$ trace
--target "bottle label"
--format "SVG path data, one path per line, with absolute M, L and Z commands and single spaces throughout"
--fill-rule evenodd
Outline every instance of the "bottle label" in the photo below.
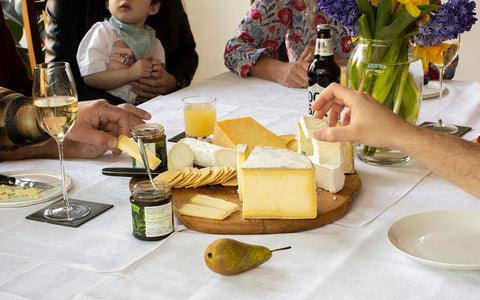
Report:
M 333 51 L 332 38 L 322 39 L 317 38 L 316 40 L 316 44 L 315 55 L 326 56 L 331 56 L 333 55 Z
M 311 107 L 314 102 L 316 98 L 324 89 L 324 88 L 317 83 L 316 83 L 313 85 L 308 87 L 308 114 L 312 116 L 313 116 L 314 112 L 315 111 L 312 111 Z

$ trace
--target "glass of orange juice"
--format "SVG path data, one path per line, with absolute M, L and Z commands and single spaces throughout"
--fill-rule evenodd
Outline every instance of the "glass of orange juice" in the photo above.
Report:
M 216 121 L 216 98 L 211 96 L 193 96 L 182 99 L 183 107 L 185 130 L 186 136 L 199 139 L 206 139 L 213 134 L 214 128 Z

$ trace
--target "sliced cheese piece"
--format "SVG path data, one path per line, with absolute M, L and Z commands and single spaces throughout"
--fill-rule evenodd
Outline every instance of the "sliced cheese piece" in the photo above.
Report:
M 312 138 L 314 132 L 321 128 L 327 128 L 329 127 L 328 122 L 329 122 L 327 118 L 321 119 L 311 116 L 301 116 L 300 125 L 304 134 L 307 138 Z
M 248 156 L 247 155 L 247 151 L 248 145 L 244 144 L 238 144 L 237 147 L 237 172 L 238 186 L 239 200 L 243 202 L 243 184 L 242 179 L 243 181 L 243 176 L 242 167 Z
M 257 146 L 251 153 L 248 158 L 242 166 L 243 178 L 243 216 L 247 219 L 263 218 L 286 219 L 292 219 L 315 218 L 317 214 L 317 203 L 315 179 L 315 174 L 313 166 L 310 160 L 305 156 L 293 151 L 271 147 Z
M 315 161 L 317 164 L 336 165 L 342 165 L 344 161 L 343 142 L 328 142 L 320 141 L 314 138 L 313 137 L 312 142 L 314 150 L 313 156 L 315 156 Z
M 190 199 L 190 203 L 202 206 L 204 206 L 216 208 L 226 211 L 230 214 L 238 210 L 239 209 L 239 205 L 235 203 L 218 198 L 211 197 L 206 195 L 201 195 L 199 194 L 194 196 L 194 197 Z
M 354 147 L 353 142 L 348 141 L 343 143 L 344 155 L 343 171 L 347 174 L 351 174 L 355 173 L 354 156 Z
M 205 218 L 218 220 L 222 220 L 226 218 L 226 217 L 230 215 L 227 211 L 221 209 L 210 207 L 192 204 L 190 203 L 185 203 L 177 212 L 180 214 L 185 215 Z
M 234 149 L 227 148 L 212 144 L 208 142 L 199 140 L 192 138 L 184 138 L 177 143 L 182 143 L 187 145 L 191 148 L 193 155 L 193 164 L 204 167 L 209 167 L 229 165 L 236 166 L 236 153 Z
M 316 186 L 325 190 L 331 193 L 336 193 L 342 190 L 344 186 L 345 180 L 345 175 L 343 171 L 343 167 L 340 165 L 319 165 L 314 162 L 315 158 L 313 156 L 309 157 L 312 161 L 315 169 L 315 178 Z
M 284 145 L 288 147 L 287 145 L 293 140 L 295 140 L 295 134 L 288 134 L 286 135 L 280 135 L 278 136 L 282 141 L 284 144 Z
M 213 136 L 213 144 L 229 148 L 236 149 L 237 144 L 249 144 L 249 151 L 253 150 L 258 145 L 275 147 L 285 149 L 287 149 L 282 139 L 272 132 L 250 117 L 243 117 L 245 118 L 240 118 L 220 121 L 216 123 Z
M 297 151 L 298 147 L 298 141 L 295 139 L 292 140 L 286 144 L 287 148 L 288 149 L 292 151 Z
M 128 153 L 128 154 L 134 158 L 138 161 L 143 161 L 139 150 L 138 145 L 136 142 L 124 135 L 120 135 L 117 139 L 117 148 Z M 156 169 L 160 164 L 161 160 L 158 158 L 152 153 L 146 149 L 145 148 L 146 152 L 150 170 L 152 170 Z
M 189 146 L 183 143 L 175 143 L 171 148 L 168 154 L 168 169 L 181 169 L 187 167 L 193 167 L 193 163 L 194 159 L 192 150 Z

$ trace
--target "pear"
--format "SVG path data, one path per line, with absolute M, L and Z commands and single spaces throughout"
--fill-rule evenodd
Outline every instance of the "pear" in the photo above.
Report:
M 271 250 L 263 246 L 245 243 L 229 238 L 222 238 L 215 241 L 208 246 L 205 253 L 205 261 L 208 267 L 215 272 L 224 275 L 235 275 L 254 268 L 268 261 L 272 256 L 272 252 L 292 248 L 288 247 L 272 250 Z

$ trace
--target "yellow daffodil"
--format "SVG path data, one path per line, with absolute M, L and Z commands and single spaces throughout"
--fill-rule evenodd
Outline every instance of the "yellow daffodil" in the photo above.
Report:
M 374 7 L 378 7 L 378 0 L 369 0 L 370 4 L 374 6 Z M 395 8 L 398 1 L 396 0 L 391 0 L 392 6 L 394 8 Z
M 430 62 L 435 64 L 439 64 L 439 65 L 443 64 L 443 59 L 442 52 L 447 50 L 450 46 L 451 45 L 447 43 L 443 43 L 439 45 L 430 46 L 426 47 L 421 47 L 417 46 L 415 50 L 415 54 L 421 57 L 423 62 L 423 67 L 424 71 L 427 71 Z
M 420 13 L 420 11 L 417 6 L 418 5 L 428 4 L 431 2 L 428 0 L 396 0 L 399 2 L 405 5 L 406 10 L 408 11 L 410 15 L 414 17 L 418 17 Z

